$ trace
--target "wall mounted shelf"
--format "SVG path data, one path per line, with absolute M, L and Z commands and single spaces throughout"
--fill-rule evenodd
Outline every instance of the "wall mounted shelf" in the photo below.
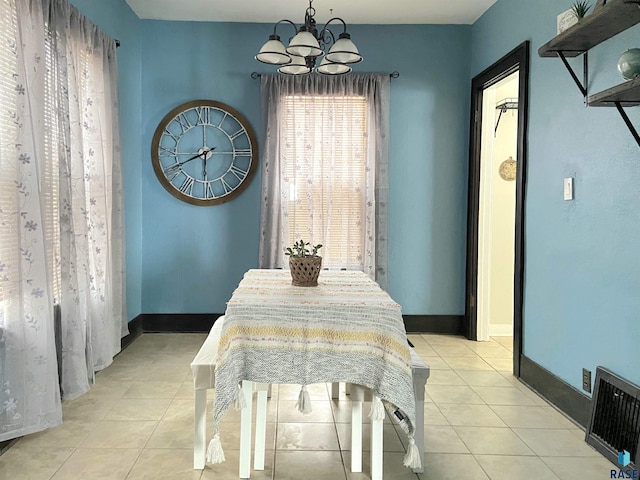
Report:
M 611 106 L 615 103 L 620 103 L 628 107 L 640 105 L 640 77 L 638 77 L 588 97 L 588 102 L 589 106 Z
M 588 97 L 588 105 L 596 107 L 603 106 L 615 106 L 619 112 L 634 138 L 640 147 L 640 136 L 622 106 L 636 106 L 640 105 L 640 76 L 634 79 L 603 91 Z
M 540 57 L 556 57 L 558 52 L 563 52 L 566 57 L 576 57 L 592 48 L 640 22 L 640 1 L 610 0 L 607 4 L 597 8 L 589 15 L 539 48 L 538 52 Z
M 560 58 L 583 95 L 588 106 L 603 106 L 616 107 L 640 147 L 640 136 L 630 121 L 623 108 L 640 105 L 640 78 L 634 79 L 593 95 L 588 96 L 588 50 L 605 41 L 640 22 L 640 0 L 611 0 L 603 5 L 598 4 L 592 13 L 539 48 L 538 53 L 540 57 L 556 57 Z M 583 78 L 582 83 L 566 59 L 583 54 Z

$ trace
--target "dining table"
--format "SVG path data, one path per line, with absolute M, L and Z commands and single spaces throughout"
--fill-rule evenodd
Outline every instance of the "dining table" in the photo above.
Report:
M 246 272 L 227 304 L 215 362 L 214 436 L 209 446 L 207 460 L 214 464 L 224 460 L 220 439 L 220 421 L 227 410 L 233 406 L 240 409 L 247 404 L 247 395 L 252 395 L 252 390 L 243 389 L 243 382 L 253 382 L 258 385 L 283 384 L 297 384 L 301 386 L 298 404 L 299 411 L 312 411 L 306 385 L 343 382 L 363 387 L 372 393 L 371 417 L 380 419 L 387 415 L 400 426 L 409 439 L 404 465 L 410 468 L 420 468 L 420 457 L 413 438 L 416 427 L 415 396 L 411 365 L 411 356 L 400 305 L 369 276 L 360 271 L 322 270 L 316 287 L 301 287 L 292 285 L 290 271 L 277 269 L 252 269 Z M 248 419 L 250 430 L 251 412 Z

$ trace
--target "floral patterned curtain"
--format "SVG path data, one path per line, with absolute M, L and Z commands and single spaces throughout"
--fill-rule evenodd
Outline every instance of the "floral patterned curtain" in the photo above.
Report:
M 382 74 L 353 74 L 338 76 L 313 75 L 293 76 L 263 74 L 261 91 L 264 134 L 262 177 L 260 248 L 260 267 L 265 268 L 280 268 L 285 266 L 284 249 L 295 239 L 301 238 L 314 244 L 322 242 L 323 267 L 358 269 L 367 273 L 383 287 L 387 288 L 387 230 L 389 99 L 389 76 Z
M 119 144 L 115 43 L 65 0 L 0 0 L 0 74 L 0 229 L 0 395 L 0 442 L 62 423 L 60 397 L 71 399 L 89 390 L 96 371 L 108 366 L 120 348 L 120 338 L 127 330 L 124 306 L 124 272 L 122 186 Z M 54 304 L 60 313 L 61 351 L 56 352 L 54 337 Z M 59 378 L 56 353 L 61 359 Z

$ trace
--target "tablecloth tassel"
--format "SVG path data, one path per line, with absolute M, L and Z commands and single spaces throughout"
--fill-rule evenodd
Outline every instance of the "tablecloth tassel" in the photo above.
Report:
M 207 450 L 206 459 L 208 463 L 216 464 L 224 462 L 225 458 L 219 434 L 217 432 L 213 438 L 210 442 Z
M 420 453 L 415 441 L 413 434 L 409 435 L 409 444 L 406 455 L 403 460 L 403 465 L 408 468 L 417 469 L 421 468 L 421 462 Z
M 373 395 L 373 398 L 369 414 L 369 418 L 372 420 L 384 420 L 385 414 L 384 406 L 381 399 L 377 395 Z
M 234 406 L 236 410 L 240 410 L 246 407 L 247 405 L 245 396 L 240 384 L 238 384 L 237 389 L 237 395 L 234 404 Z
M 312 411 L 310 396 L 305 385 L 303 385 L 299 394 L 298 400 L 296 405 L 299 412 L 306 414 L 311 413 Z

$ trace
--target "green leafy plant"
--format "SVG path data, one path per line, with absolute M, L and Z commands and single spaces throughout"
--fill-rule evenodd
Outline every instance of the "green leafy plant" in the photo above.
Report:
M 302 239 L 294 243 L 293 247 L 287 247 L 284 254 L 293 258 L 316 257 L 318 256 L 318 252 L 322 245 L 322 244 L 311 246 L 309 242 L 304 242 Z M 306 247 L 311 247 L 311 251 L 309 248 Z
M 591 7 L 590 3 L 586 1 L 579 0 L 574 3 L 571 9 L 577 19 L 581 19 L 585 17 Z

